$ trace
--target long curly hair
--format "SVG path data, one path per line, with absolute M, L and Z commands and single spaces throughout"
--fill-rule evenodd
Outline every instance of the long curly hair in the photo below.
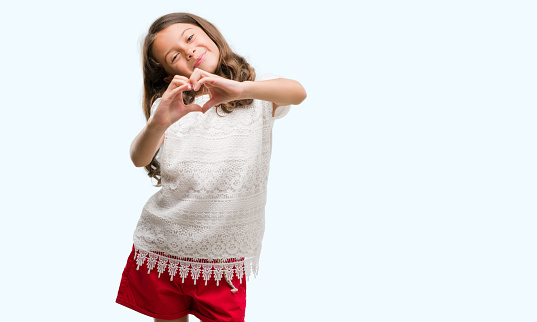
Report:
M 142 107 L 147 121 L 150 116 L 150 111 L 153 104 L 166 90 L 169 84 L 164 80 L 168 75 L 164 69 L 153 56 L 152 51 L 152 46 L 159 32 L 171 25 L 177 23 L 187 23 L 200 27 L 218 47 L 220 54 L 217 68 L 214 74 L 229 79 L 241 82 L 255 80 L 255 71 L 244 58 L 234 53 L 224 38 L 215 26 L 206 20 L 198 16 L 188 13 L 171 13 L 158 18 L 149 28 L 148 32 L 144 39 L 142 46 L 143 86 L 144 89 Z M 161 185 L 160 164 L 155 158 L 156 154 L 149 165 L 145 166 L 148 176 L 157 180 L 157 187 Z M 252 103 L 253 99 L 247 99 L 228 102 L 218 106 L 226 113 L 231 113 L 235 108 L 247 105 Z M 184 91 L 183 98 L 185 104 L 191 104 L 197 93 L 193 91 Z

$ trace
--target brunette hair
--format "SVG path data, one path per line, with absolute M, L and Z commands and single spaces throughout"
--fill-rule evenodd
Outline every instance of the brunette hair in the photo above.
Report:
M 142 107 L 147 121 L 150 116 L 150 110 L 154 102 L 163 95 L 169 84 L 163 79 L 169 75 L 153 56 L 152 51 L 152 46 L 159 32 L 171 25 L 177 23 L 187 23 L 200 27 L 216 45 L 220 52 L 218 64 L 215 74 L 222 77 L 240 82 L 245 81 L 251 81 L 255 79 L 255 71 L 244 58 L 234 53 L 224 38 L 215 26 L 206 20 L 193 14 L 185 13 L 171 13 L 158 18 L 149 28 L 148 33 L 145 37 L 142 46 L 143 84 L 144 90 Z M 151 163 L 144 168 L 148 171 L 148 176 L 157 180 L 157 187 L 161 185 L 160 168 L 159 162 L 153 157 Z M 231 113 L 234 108 L 244 106 L 252 103 L 253 99 L 247 99 L 228 102 L 218 106 L 226 113 Z M 183 94 L 183 99 L 186 105 L 192 103 L 196 94 L 194 91 L 185 91 Z

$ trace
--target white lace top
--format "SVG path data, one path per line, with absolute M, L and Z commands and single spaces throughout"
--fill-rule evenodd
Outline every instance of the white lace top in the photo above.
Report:
M 197 280 L 201 277 L 206 282 L 213 277 L 219 283 L 224 272 L 228 278 L 235 274 L 242 280 L 243 275 L 257 274 L 259 258 L 264 230 L 264 216 L 271 149 L 272 126 L 275 119 L 282 117 L 289 111 L 290 106 L 278 107 L 273 118 L 271 102 L 256 100 L 250 105 L 238 108 L 228 115 L 219 109 L 217 116 L 214 106 L 204 114 L 197 112 L 189 113 L 166 130 L 164 142 L 157 155 L 161 168 L 161 188 L 145 204 L 134 234 L 135 257 L 139 268 L 145 266 L 149 272 L 155 268 L 160 275 L 168 273 L 171 279 L 177 275 L 183 280 L 188 277 Z M 210 98 L 207 94 L 196 98 L 195 103 L 202 105 Z M 160 102 L 159 98 L 151 108 L 151 115 Z M 277 78 L 268 75 L 258 80 Z

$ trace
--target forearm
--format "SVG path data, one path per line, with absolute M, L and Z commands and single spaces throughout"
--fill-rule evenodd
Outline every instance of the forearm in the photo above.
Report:
M 153 158 L 156 152 L 159 148 L 164 137 L 165 128 L 154 126 L 151 122 L 151 118 L 146 125 L 133 141 L 130 148 L 130 153 L 131 159 L 136 167 L 141 167 L 145 166 L 149 164 Z
M 243 92 L 240 99 L 258 99 L 273 102 L 279 106 L 292 105 L 298 105 L 305 99 L 307 95 L 304 89 L 300 83 L 296 81 L 288 79 L 279 78 L 277 79 L 262 81 L 250 81 L 242 82 L 243 86 Z

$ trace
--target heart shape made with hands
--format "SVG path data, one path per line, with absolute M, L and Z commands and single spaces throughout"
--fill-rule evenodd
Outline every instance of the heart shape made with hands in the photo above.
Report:
M 196 68 L 189 78 L 184 76 L 176 75 L 170 82 L 170 84 L 166 92 L 170 91 L 170 94 L 177 95 L 181 92 L 181 99 L 183 91 L 191 91 L 198 92 L 203 85 L 209 93 L 210 99 L 198 109 L 196 104 L 189 104 L 194 110 L 198 110 L 204 113 L 214 106 L 217 105 L 240 99 L 243 92 L 244 85 L 245 84 L 216 75 L 210 73 L 198 68 Z
M 155 113 L 156 121 L 163 126 L 168 126 L 174 123 L 182 117 L 191 112 L 198 111 L 204 113 L 214 106 L 236 100 L 243 99 L 244 88 L 245 84 L 241 82 L 230 80 L 220 76 L 209 73 L 200 69 L 195 69 L 188 79 L 186 76 L 175 75 L 170 81 L 168 87 L 161 97 L 161 101 Z M 198 92 L 203 85 L 206 88 L 211 98 L 201 106 L 193 103 L 189 104 L 185 104 L 183 100 L 183 91 L 190 91 Z
M 212 74 L 200 69 L 196 68 L 188 79 L 188 83 L 191 84 L 191 90 L 198 92 L 203 85 L 207 90 L 209 92 L 210 98 L 202 107 L 202 112 L 204 113 L 213 106 L 225 103 L 227 102 L 241 99 L 244 89 L 244 84 L 238 81 L 230 80 L 220 76 Z

